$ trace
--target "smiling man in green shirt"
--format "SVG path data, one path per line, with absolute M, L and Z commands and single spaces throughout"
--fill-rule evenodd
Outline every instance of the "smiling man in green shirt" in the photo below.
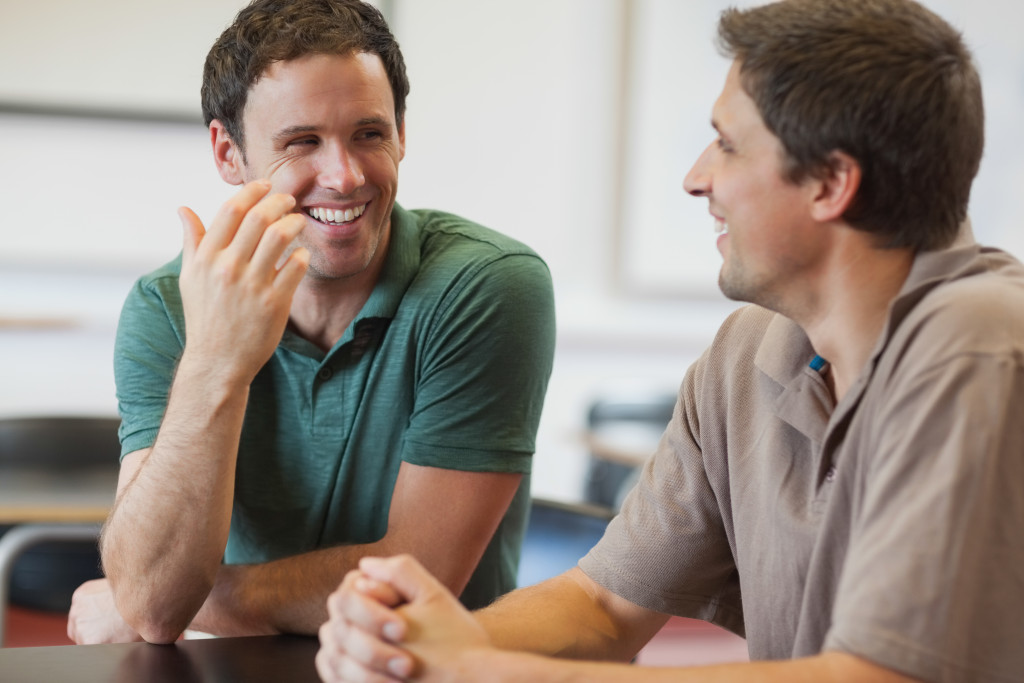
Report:
M 315 631 L 326 617 L 325 597 L 363 555 L 408 551 L 433 569 L 468 606 L 482 606 L 513 587 L 528 506 L 530 462 L 553 355 L 554 315 L 550 274 L 542 260 L 525 245 L 466 220 L 438 211 L 406 211 L 395 203 L 398 166 L 404 154 L 405 70 L 397 44 L 376 9 L 355 0 L 258 0 L 241 12 L 208 54 L 202 99 L 217 168 L 226 182 L 244 186 L 206 227 L 189 209 L 180 211 L 186 237 L 182 257 L 139 280 L 125 302 L 117 337 L 115 368 L 122 427 L 122 464 L 117 499 L 102 535 L 101 550 L 106 579 L 86 584 L 75 593 L 68 631 L 78 643 L 133 639 L 170 643 L 188 627 L 221 635 Z

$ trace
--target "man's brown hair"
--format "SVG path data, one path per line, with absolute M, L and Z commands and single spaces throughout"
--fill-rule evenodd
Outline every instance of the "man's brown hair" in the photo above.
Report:
M 206 58 L 201 93 L 203 116 L 207 126 L 215 119 L 219 120 L 244 154 L 243 114 L 249 91 L 271 64 L 313 54 L 346 55 L 356 53 L 376 54 L 383 63 L 394 98 L 396 124 L 400 127 L 404 117 L 409 85 L 404 62 L 399 46 L 379 10 L 359 0 L 256 0 L 239 12 L 233 22 L 217 39 Z
M 755 103 L 768 129 L 779 138 L 788 156 L 784 163 L 790 181 L 828 174 L 831 154 L 838 150 L 853 157 L 863 169 L 860 188 L 844 219 L 852 226 L 877 235 L 881 246 L 926 250 L 949 246 L 966 216 L 971 186 L 980 164 L 984 142 L 984 117 L 980 78 L 959 32 L 939 17 L 912 0 L 787 0 L 746 10 L 726 9 L 719 22 L 719 42 L 722 53 L 739 61 L 742 85 Z

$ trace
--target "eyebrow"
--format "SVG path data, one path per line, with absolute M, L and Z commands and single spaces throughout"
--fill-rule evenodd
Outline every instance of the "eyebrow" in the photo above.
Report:
M 376 115 L 375 117 L 369 117 L 361 119 L 356 122 L 356 126 L 377 125 L 391 125 L 391 120 Z
M 712 117 L 711 124 L 712 128 L 714 129 L 720 138 L 732 144 L 733 140 L 731 135 L 724 131 L 719 123 Z
M 293 137 L 305 134 L 317 132 L 321 129 L 317 126 L 311 125 L 295 125 L 284 128 L 273 135 L 272 140 L 274 144 L 281 144 Z M 373 116 L 364 118 L 357 120 L 355 126 L 359 127 L 371 125 L 380 125 L 391 126 L 391 120 L 378 116 Z
M 273 143 L 278 144 L 282 143 L 289 139 L 298 135 L 315 132 L 319 129 L 315 126 L 307 125 L 298 125 L 294 126 L 290 126 L 279 131 L 273 135 L 272 139 Z

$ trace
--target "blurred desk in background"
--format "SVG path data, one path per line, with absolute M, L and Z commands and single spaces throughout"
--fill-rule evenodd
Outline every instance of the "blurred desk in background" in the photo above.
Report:
M 55 542 L 59 548 L 73 542 L 95 545 L 102 525 L 114 500 L 118 473 L 115 460 L 110 466 L 73 469 L 50 467 L 4 466 L 0 472 L 0 524 L 7 529 L 0 538 L 0 648 L 4 645 L 7 615 L 15 574 L 15 566 L 22 557 L 27 564 L 18 570 L 29 578 L 19 590 L 35 608 L 66 610 L 71 591 L 83 581 L 100 575 L 97 552 L 93 551 L 83 558 L 81 551 L 74 553 L 75 546 L 68 546 L 70 555 L 53 554 Z M 45 544 L 50 544 L 52 550 L 47 554 Z M 30 556 L 27 551 L 38 550 Z
M 117 484 L 118 470 L 115 460 L 110 466 L 70 471 L 51 467 L 2 467 L 0 478 L 0 525 L 7 525 L 27 523 L 103 523 L 113 502 Z

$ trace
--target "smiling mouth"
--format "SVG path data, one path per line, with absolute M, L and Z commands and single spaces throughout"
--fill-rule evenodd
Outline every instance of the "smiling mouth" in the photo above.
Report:
M 336 210 L 318 207 L 310 207 L 305 210 L 306 214 L 320 222 L 329 225 L 343 225 L 351 222 L 363 215 L 367 204 L 364 204 L 359 206 L 347 209 L 340 209 Z
M 716 234 L 724 234 L 728 232 L 728 224 L 725 219 L 714 217 L 714 229 Z

